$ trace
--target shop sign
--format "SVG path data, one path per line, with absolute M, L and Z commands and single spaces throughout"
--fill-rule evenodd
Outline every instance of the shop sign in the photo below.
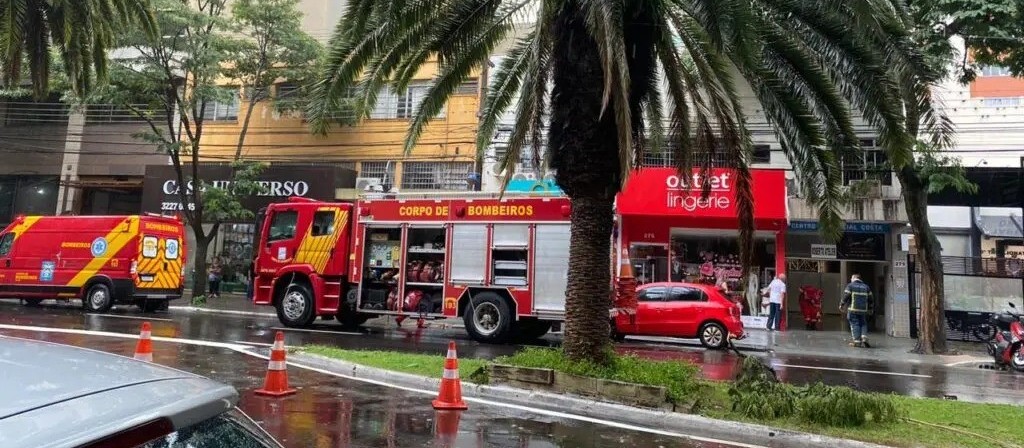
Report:
M 262 187 L 262 192 L 254 196 L 242 200 L 243 206 L 254 212 L 269 204 L 286 200 L 290 197 L 303 197 L 321 200 L 333 200 L 337 188 L 355 188 L 355 172 L 341 167 L 285 164 L 272 164 L 256 180 Z M 200 164 L 198 174 L 203 183 L 189 179 L 183 185 L 179 185 L 175 171 L 171 165 L 151 165 L 146 167 L 142 201 L 142 211 L 154 213 L 171 213 L 186 209 L 194 209 L 194 204 L 183 205 L 181 201 L 180 192 L 190 193 L 197 188 L 228 188 L 231 183 L 231 167 L 224 164 Z M 186 175 L 191 174 L 191 167 L 185 166 Z
M 885 234 L 869 233 L 845 233 L 841 239 L 837 248 L 837 254 L 839 259 L 848 260 L 885 261 L 885 246 L 887 239 Z
M 891 226 L 887 223 L 849 222 L 848 222 L 846 222 L 844 230 L 845 233 L 889 233 Z M 801 233 L 817 233 L 819 229 L 819 223 L 815 221 L 791 221 L 788 227 L 788 232 Z
M 735 221 L 737 215 L 736 174 L 734 170 L 715 168 L 703 174 L 700 169 L 694 169 L 690 175 L 681 175 L 675 168 L 644 168 L 632 173 L 624 189 L 617 198 L 616 205 L 618 212 L 623 215 L 667 216 L 690 216 L 696 218 L 728 218 Z M 786 214 L 784 173 L 779 170 L 751 170 L 754 198 L 754 219 L 786 220 Z M 709 192 L 703 195 L 706 188 Z
M 834 244 L 811 244 L 811 258 L 818 259 L 833 259 L 833 260 L 837 258 L 837 246 Z

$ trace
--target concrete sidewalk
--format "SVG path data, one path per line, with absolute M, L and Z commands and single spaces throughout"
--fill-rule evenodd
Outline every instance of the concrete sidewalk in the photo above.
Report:
M 915 339 L 890 337 L 883 334 L 870 334 L 871 349 L 851 347 L 847 344 L 850 335 L 845 332 L 833 331 L 810 331 L 797 329 L 780 332 L 768 332 L 762 329 L 748 329 L 749 335 L 746 339 L 734 342 L 737 348 L 743 351 L 766 352 L 775 356 L 814 358 L 814 357 L 951 366 L 961 364 L 988 362 L 992 360 L 986 355 L 984 345 L 951 341 L 950 346 L 962 353 L 958 355 L 930 356 L 910 353 L 916 343 Z M 171 311 L 209 312 L 271 318 L 276 319 L 276 312 L 272 307 L 255 305 L 240 294 L 225 294 L 218 299 L 209 299 L 203 307 L 190 307 L 186 299 L 171 307 Z M 689 346 L 701 346 L 698 340 L 661 337 L 628 337 L 627 341 L 635 343 L 653 343 Z M 430 327 L 461 327 L 462 319 L 451 319 L 442 322 L 432 321 Z M 375 319 L 365 324 L 370 327 L 386 327 L 393 324 L 390 319 Z

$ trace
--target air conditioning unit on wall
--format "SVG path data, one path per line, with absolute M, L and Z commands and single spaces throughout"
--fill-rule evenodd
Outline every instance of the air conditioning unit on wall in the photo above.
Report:
M 356 189 L 362 191 L 373 191 L 376 187 L 380 187 L 382 184 L 382 179 L 378 178 L 366 177 L 358 177 L 356 180 Z

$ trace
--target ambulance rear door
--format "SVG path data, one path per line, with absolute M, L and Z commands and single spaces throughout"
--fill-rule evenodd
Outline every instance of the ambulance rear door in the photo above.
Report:
M 183 229 L 180 223 L 164 220 L 143 220 L 139 240 L 139 250 L 135 273 L 135 283 L 136 289 L 162 290 L 178 290 L 181 286 L 184 257 L 183 238 Z

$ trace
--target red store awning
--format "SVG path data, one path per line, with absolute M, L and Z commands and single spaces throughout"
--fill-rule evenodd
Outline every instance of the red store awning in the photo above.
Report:
M 714 229 L 738 229 L 735 170 L 715 168 L 709 171 L 707 181 L 711 182 L 711 194 L 703 198 L 701 186 L 705 180 L 701 178 L 700 169 L 694 169 L 691 176 L 680 176 L 675 168 L 644 168 L 632 173 L 624 189 L 617 197 L 616 205 L 617 213 L 625 219 L 632 217 L 644 217 L 643 221 L 657 221 L 667 223 L 670 227 Z M 751 169 L 754 199 L 754 213 L 756 230 L 781 230 L 787 226 L 786 182 L 784 170 Z

